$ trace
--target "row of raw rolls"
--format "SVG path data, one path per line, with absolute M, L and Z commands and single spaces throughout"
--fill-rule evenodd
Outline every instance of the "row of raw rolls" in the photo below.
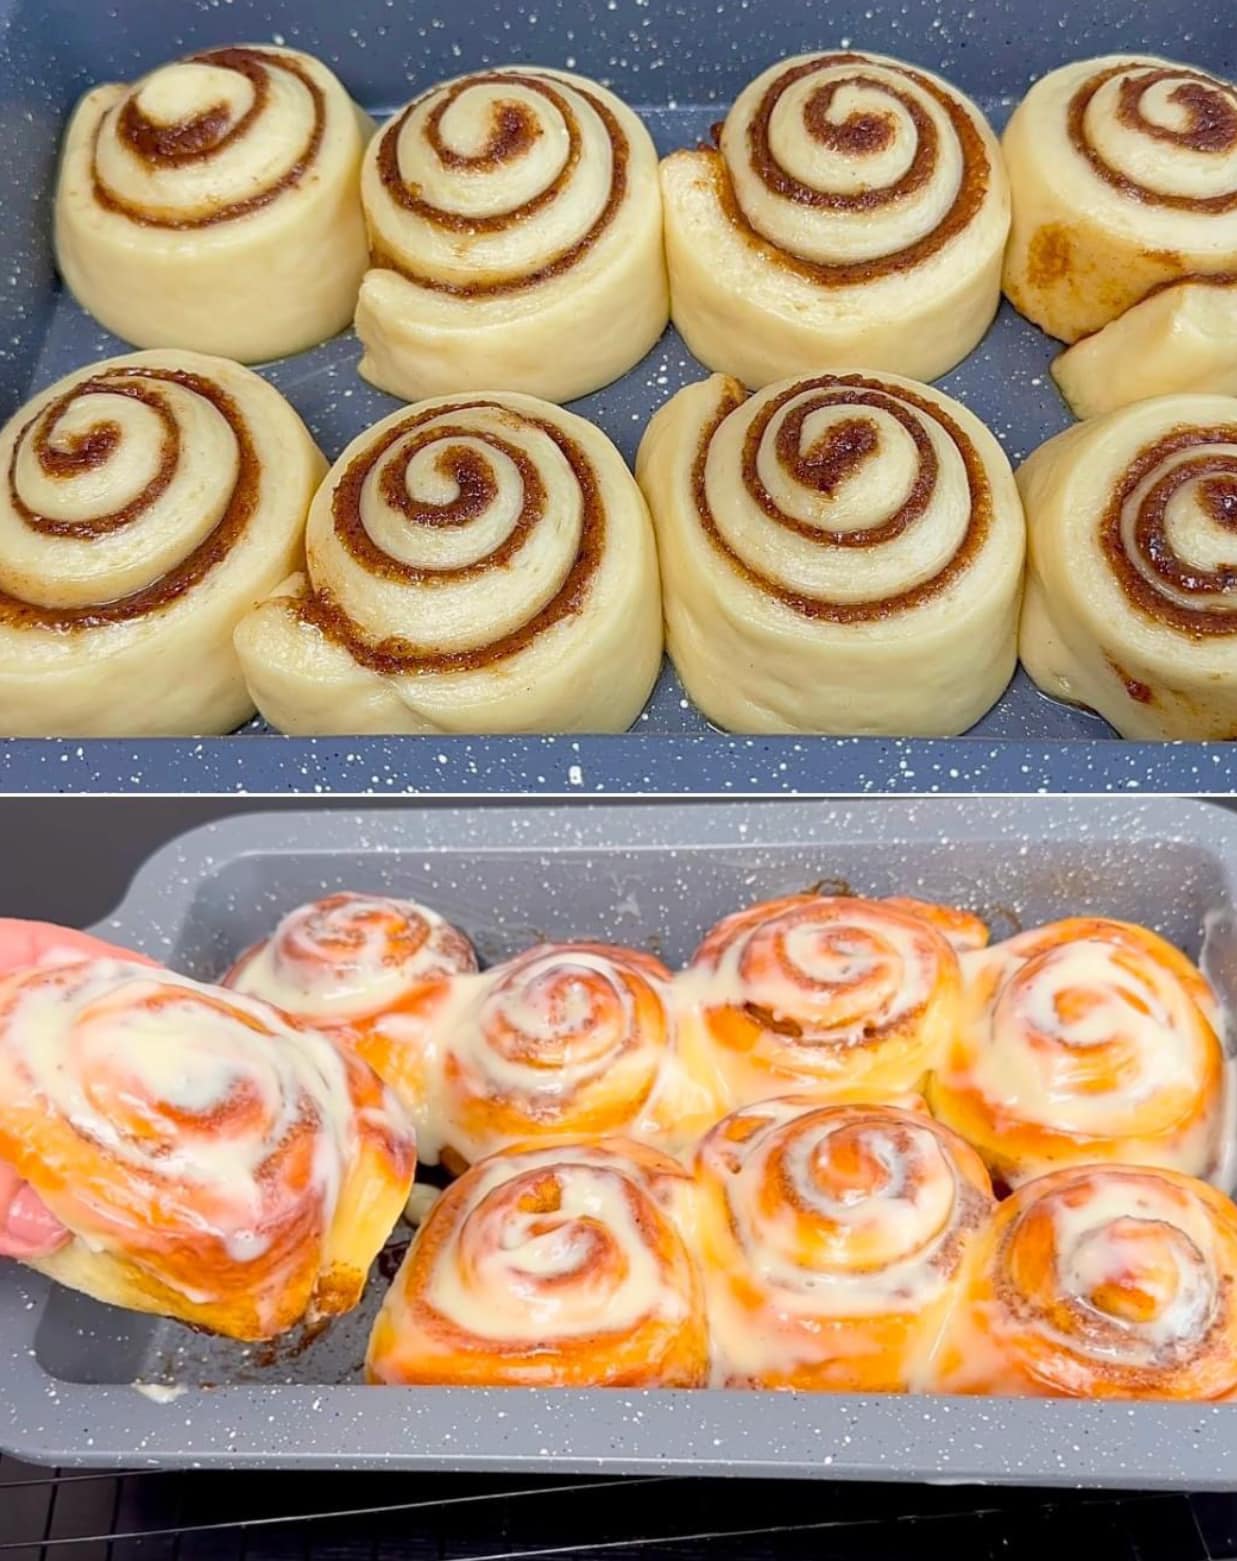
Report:
M 555 405 L 508 392 L 438 398 L 396 412 L 354 439 L 330 470 L 293 408 L 257 373 L 220 358 L 159 350 L 93 364 L 35 396 L 0 433 L 0 723 L 7 735 L 122 736 L 227 732 L 258 710 L 286 733 L 623 731 L 637 718 L 659 673 L 664 638 L 688 694 L 715 724 L 735 731 L 948 736 L 966 729 L 999 698 L 1020 656 L 1040 687 L 1099 710 L 1126 736 L 1217 738 L 1237 733 L 1237 593 L 1227 547 L 1237 510 L 1237 399 L 1194 395 L 1152 399 L 1084 423 L 1040 447 L 1014 476 L 997 440 L 965 407 L 933 388 L 893 375 L 820 375 L 747 392 L 723 375 L 684 388 L 652 417 L 632 475 L 603 432 Z
M 240 1338 L 263 1337 L 352 1306 L 412 1184 L 414 1136 L 400 1096 L 421 1120 L 431 1158 L 449 1143 L 461 1172 L 426 1215 L 374 1324 L 366 1368 L 375 1383 L 785 1387 L 1219 1399 L 1237 1391 L 1236 1208 L 1197 1172 L 1218 1169 L 1221 1053 L 1215 998 L 1186 957 L 1145 929 L 1091 918 L 1054 924 L 989 947 L 978 919 L 921 903 L 794 896 L 740 911 L 712 929 L 679 982 L 650 955 L 593 944 L 542 947 L 480 973 L 468 938 L 423 906 L 342 894 L 294 912 L 217 987 L 204 986 L 62 929 L 4 923 L 0 937 L 0 1252 L 113 1303 L 169 1314 Z M 665 1081 L 694 1025 L 693 1068 L 716 1064 L 718 1094 L 705 1121 Z M 457 1089 L 445 1138 L 425 1104 L 436 1071 Z M 974 1131 L 974 1101 L 1003 1088 L 999 1141 Z M 904 1088 L 936 1069 L 932 1115 Z M 1051 1113 L 1035 1124 L 1005 1120 L 1010 1102 Z M 998 1204 L 989 1168 L 1017 1189 Z
M 1014 113 L 1001 149 L 978 108 L 940 77 L 890 58 L 850 51 L 799 56 L 770 66 L 739 95 L 708 148 L 671 153 L 661 164 L 642 122 L 605 87 L 565 71 L 519 67 L 479 72 L 431 87 L 377 131 L 325 65 L 289 48 L 211 49 L 158 69 L 131 86 L 103 85 L 86 94 L 68 130 L 55 211 L 60 268 L 79 299 L 108 327 L 137 346 L 199 349 L 249 362 L 298 350 L 355 321 L 365 350 L 361 373 L 404 398 L 498 388 L 569 400 L 620 376 L 646 353 L 671 317 L 700 361 L 754 388 L 795 375 L 856 368 L 936 379 L 976 346 L 995 313 L 1002 283 L 1018 309 L 1066 342 L 1097 332 L 1136 306 L 1149 311 L 1069 358 L 1061 383 L 1080 409 L 1175 389 L 1236 389 L 1237 89 L 1214 75 L 1153 57 L 1113 56 L 1066 65 L 1037 82 Z

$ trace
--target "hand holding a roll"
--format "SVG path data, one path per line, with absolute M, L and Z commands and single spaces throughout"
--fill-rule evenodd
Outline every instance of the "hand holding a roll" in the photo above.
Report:
M 5 939 L 21 961 L 0 978 L 0 1159 L 4 1250 L 60 1282 L 114 1304 L 167 1315 L 243 1340 L 272 1337 L 304 1319 L 349 1310 L 360 1296 L 370 1264 L 404 1207 L 415 1164 L 413 1135 L 401 1110 L 365 1062 L 264 1004 L 194 982 L 103 944 L 25 928 Z

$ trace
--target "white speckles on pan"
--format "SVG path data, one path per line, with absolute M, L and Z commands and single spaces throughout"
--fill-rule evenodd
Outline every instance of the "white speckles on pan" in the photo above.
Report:
M 827 11 L 785 0 L 659 4 L 652 0 L 467 0 L 454 8 L 363 0 L 347 6 L 268 0 L 173 0 L 62 8 L 53 16 L 36 0 L 0 0 L 0 106 L 12 134 L 0 170 L 0 418 L 34 390 L 84 362 L 122 349 L 53 284 L 48 231 L 56 146 L 71 101 L 99 79 L 126 80 L 188 49 L 238 41 L 282 41 L 321 56 L 364 104 L 380 113 L 440 78 L 487 65 L 525 61 L 555 64 L 600 77 L 640 109 L 662 151 L 699 141 L 752 76 L 779 57 L 836 44 L 889 53 L 940 71 L 982 104 L 999 127 L 1032 78 L 1068 59 L 1128 49 L 1185 58 L 1221 74 L 1237 75 L 1237 39 L 1226 0 L 1201 0 L 1185 29 L 1169 0 L 1098 0 L 1090 6 L 1047 0 L 1027 29 L 1028 0 L 840 0 Z M 1044 699 L 1022 674 L 969 736 L 949 742 L 805 739 L 732 739 L 710 731 L 667 666 L 642 718 L 625 738 L 288 740 L 263 735 L 258 723 L 241 738 L 152 742 L 0 742 L 0 790 L 502 792 L 777 791 L 1225 790 L 1233 779 L 1227 750 L 1124 744 L 1097 718 Z M 1057 346 L 1005 306 L 978 351 L 941 383 L 989 423 L 1015 461 L 1069 421 L 1046 369 Z M 396 403 L 358 379 L 358 343 L 351 333 L 264 370 L 300 411 L 330 457 Z M 609 432 L 629 461 L 651 411 L 701 371 L 672 331 L 627 376 L 574 406 Z
M 296 903 L 345 886 L 424 899 L 472 934 L 486 963 L 508 956 L 537 937 L 611 937 L 681 962 L 710 923 L 742 903 L 819 883 L 873 895 L 901 892 L 958 903 L 991 917 L 996 935 L 1068 913 L 1102 913 L 1143 921 L 1196 957 L 1201 955 L 1230 1010 L 1237 1002 L 1237 817 L 1206 803 L 1165 799 L 998 799 L 697 803 L 237 815 L 179 838 L 148 860 L 116 914 L 95 930 L 198 977 L 215 975 Z M 660 1471 L 1230 1489 L 1237 1441 L 1237 1406 L 740 1393 L 365 1388 L 358 1377 L 368 1325 L 386 1282 L 376 1272 L 363 1308 L 314 1339 L 248 1348 L 210 1339 L 165 1321 L 107 1309 L 10 1265 L 0 1265 L 0 1448 L 53 1463 L 480 1469 Z

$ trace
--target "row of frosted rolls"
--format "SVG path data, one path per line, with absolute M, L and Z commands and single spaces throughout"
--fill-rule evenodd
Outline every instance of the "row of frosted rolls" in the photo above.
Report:
M 358 435 L 330 468 L 293 406 L 255 372 L 224 359 L 154 350 L 89 365 L 35 396 L 0 432 L 0 708 L 9 736 L 137 736 L 229 732 L 256 712 L 287 734 L 623 732 L 641 715 L 667 648 L 689 697 L 716 726 L 735 731 L 944 736 L 965 731 L 1000 698 L 1020 657 L 1040 687 L 1102 712 L 1127 737 L 1222 738 L 1237 732 L 1237 610 L 1227 548 L 1237 496 L 1237 397 L 1171 396 L 1133 404 L 1051 438 L 1014 473 L 994 434 L 958 400 L 895 374 L 819 375 L 747 391 L 720 374 L 675 393 L 646 427 L 633 474 L 602 431 L 555 404 L 508 392 L 444 397 L 399 410 Z
M 1237 92 L 1218 76 L 1150 56 L 1112 56 L 1063 66 L 1035 83 L 1013 114 L 1001 148 L 978 107 L 939 76 L 887 57 L 847 51 L 799 56 L 768 67 L 739 94 L 708 147 L 658 157 L 641 120 L 607 88 L 572 73 L 533 67 L 485 70 L 431 87 L 376 130 L 324 64 L 289 48 L 239 47 L 202 51 L 130 84 L 94 87 L 75 111 L 66 139 L 56 205 L 58 262 L 75 295 L 107 326 L 133 345 L 207 351 L 251 362 L 302 349 L 355 321 L 365 351 L 361 373 L 404 399 L 496 387 L 566 401 L 614 380 L 640 360 L 672 318 L 700 361 L 754 388 L 795 375 L 859 368 L 933 380 L 968 355 L 992 321 L 1002 285 L 1021 312 L 1067 343 L 1093 335 L 1163 288 L 1202 277 L 1218 285 L 1175 294 L 1117 341 L 1075 357 L 1061 381 L 1077 405 L 1110 396 L 1114 349 L 1145 396 L 1234 371 L 1203 344 L 1207 321 L 1232 324 L 1231 275 L 1237 268 Z
M 367 1370 L 373 1382 L 787 1387 L 1221 1399 L 1237 1387 L 1231 1271 L 1237 1215 L 1226 1194 L 1231 1142 L 1217 999 L 1192 961 L 1146 928 L 1091 916 L 1036 927 L 991 945 L 978 918 L 917 900 L 795 895 L 750 906 L 718 922 L 677 976 L 648 953 L 596 943 L 536 946 L 485 971 L 460 929 L 415 902 L 340 893 L 292 912 L 212 988 L 86 937 L 24 922 L 0 925 L 0 1251 L 92 1296 L 242 1338 L 267 1338 L 353 1307 L 410 1191 L 417 1154 L 459 1173 L 426 1213 L 371 1333 Z
M 797 895 L 755 904 L 718 922 L 678 974 L 645 952 L 596 943 L 541 945 L 485 971 L 462 931 L 416 903 L 341 894 L 295 909 L 227 973 L 228 985 L 345 1032 L 412 1111 L 422 1155 L 459 1174 L 429 1210 L 376 1321 L 366 1357 L 369 1380 L 386 1384 L 684 1386 L 1221 1399 L 1237 1391 L 1237 1315 L 1225 1276 L 1237 1248 L 1237 1211 L 1224 1193 L 1231 1129 L 1218 1004 L 1205 978 L 1181 952 L 1141 926 L 1075 917 L 992 944 L 979 917 L 922 901 Z

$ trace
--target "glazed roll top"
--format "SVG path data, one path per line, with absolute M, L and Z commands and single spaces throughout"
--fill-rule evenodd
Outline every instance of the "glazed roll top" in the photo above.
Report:
M 1042 445 L 1019 470 L 1018 481 L 1026 507 L 1030 567 L 1020 633 L 1020 655 L 1033 680 L 1046 692 L 1095 709 L 1128 738 L 1220 740 L 1237 735 L 1237 548 L 1232 529 L 1237 500 L 1237 399 L 1219 396 L 1168 396 L 1137 403 L 1073 428 Z
M 254 699 L 273 724 L 290 733 L 624 730 L 639 713 L 660 669 L 661 629 L 655 547 L 643 498 L 618 453 L 604 435 L 578 417 L 526 396 L 505 394 L 440 400 L 396 413 L 359 436 L 344 452 L 314 499 L 307 531 L 308 578 L 292 579 L 242 624 L 236 643 Z
M 1068 64 L 1037 81 L 1013 115 L 1002 140 L 1013 192 L 1013 220 L 1003 282 L 1013 305 L 1051 334 L 1071 342 L 1106 325 L 1164 281 L 1196 273 L 1230 271 L 1237 265 L 1237 87 L 1202 70 L 1153 57 L 1115 55 Z
M 583 942 L 539 946 L 459 987 L 456 1004 L 435 1031 L 437 1089 L 433 1121 L 420 1136 L 425 1157 L 434 1157 L 438 1144 L 449 1162 L 469 1162 L 515 1142 L 553 1136 L 623 1135 L 676 1150 L 717 1119 L 723 1109 L 713 1063 L 690 1026 L 681 1032 L 676 1022 L 669 971 L 651 955 L 622 947 Z
M 12 1167 L 67 1232 L 64 1244 L 25 1260 L 59 1281 L 113 1304 L 160 1313 L 241 1339 L 271 1338 L 301 1320 L 348 1310 L 359 1298 L 371 1262 L 396 1224 L 416 1168 L 412 1132 L 401 1110 L 369 1068 L 323 1036 L 295 1025 L 267 1005 L 148 966 L 100 959 L 48 964 L 0 980 L 0 1159 Z
M 365 161 L 363 192 L 373 263 L 361 291 L 356 327 L 366 350 L 360 371 L 381 387 L 409 400 L 464 390 L 511 389 L 562 401 L 582 395 L 621 375 L 653 345 L 667 322 L 668 306 L 655 149 L 642 123 L 616 96 L 596 83 L 564 72 L 515 67 L 477 73 L 438 85 L 403 109 L 376 137 Z
M 352 313 L 367 257 L 359 187 L 361 155 L 372 126 L 325 65 L 295 50 L 265 46 L 211 49 L 161 67 L 131 86 L 104 84 L 87 93 L 75 112 L 65 142 L 55 207 L 57 260 L 78 300 L 110 330 L 138 346 L 198 349 L 250 362 L 300 351 L 343 329 Z
M 1142 927 L 1100 919 L 1074 918 L 1021 934 L 963 960 L 966 988 L 965 1017 L 945 1050 L 929 1091 L 934 1111 L 982 1152 L 996 1174 L 1014 1185 L 1063 1164 L 1114 1161 L 1163 1166 L 1206 1178 L 1219 1171 L 1224 1120 L 1224 1059 L 1215 1000 L 1201 972 L 1179 951 Z
M 457 977 L 477 971 L 476 953 L 467 937 L 436 912 L 411 900 L 346 892 L 299 906 L 283 917 L 271 937 L 247 951 L 225 976 L 225 985 L 269 1002 L 319 1028 L 342 1034 L 393 1090 L 417 1125 L 421 1159 L 432 1158 L 428 1092 L 428 1047 L 433 1026 L 449 1001 Z
M 1062 1170 L 1029 1183 L 1004 1202 L 971 1253 L 963 1294 L 936 1359 L 930 1385 L 941 1391 L 1066 1396 L 1094 1399 L 1227 1399 L 1237 1388 L 1237 1309 L 1231 1281 L 1237 1262 L 1237 1211 L 1229 1200 L 1206 1184 L 1171 1171 L 1121 1166 L 1087 1166 Z
M 751 386 L 830 368 L 892 370 L 932 380 L 971 351 L 992 319 L 998 302 L 1001 257 L 1009 222 L 1009 195 L 998 145 L 978 108 L 940 78 L 883 56 L 849 52 L 798 56 L 768 68 L 741 93 L 719 130 L 717 151 L 675 152 L 661 165 L 673 318 L 697 358 Z
M 301 560 L 305 513 L 326 464 L 298 416 L 273 387 L 235 363 L 191 353 L 149 352 L 104 361 L 71 374 L 31 400 L 0 433 L 0 730 L 7 735 L 149 736 L 226 732 L 254 713 L 231 641 L 236 622 Z
M 1012 474 L 996 439 L 964 407 L 928 387 L 889 374 L 825 376 L 776 384 L 749 398 L 735 382 L 718 376 L 682 390 L 654 416 L 640 447 L 637 469 L 658 532 L 669 650 L 689 694 L 711 720 L 733 731 L 940 735 L 964 731 L 994 703 L 1013 673 L 1025 527 Z
M 745 1105 L 806 1085 L 819 1097 L 894 1094 L 917 1089 L 956 1029 L 961 1016 L 961 977 L 957 955 L 944 934 L 920 915 L 885 902 L 799 894 L 758 904 L 722 920 L 706 937 L 680 981 L 679 1003 L 685 1024 L 698 1024 L 733 1104 Z
M 696 1172 L 701 1192 L 701 1251 L 714 1344 L 714 1379 L 719 1385 L 852 1391 L 902 1391 L 921 1385 L 947 1309 L 955 1296 L 964 1256 L 994 1206 L 987 1174 L 975 1151 L 921 1111 L 882 1105 L 818 1105 L 801 1096 L 765 1101 L 726 1118 L 709 1133 L 698 1152 Z
M 565 1386 L 703 1386 L 708 1374 L 708 1344 L 699 1274 L 685 1244 L 682 1226 L 691 1218 L 692 1183 L 681 1164 L 632 1141 L 621 1140 L 508 1150 L 480 1162 L 449 1187 L 431 1210 L 387 1296 L 371 1335 L 366 1366 L 370 1381 L 382 1384 Z

